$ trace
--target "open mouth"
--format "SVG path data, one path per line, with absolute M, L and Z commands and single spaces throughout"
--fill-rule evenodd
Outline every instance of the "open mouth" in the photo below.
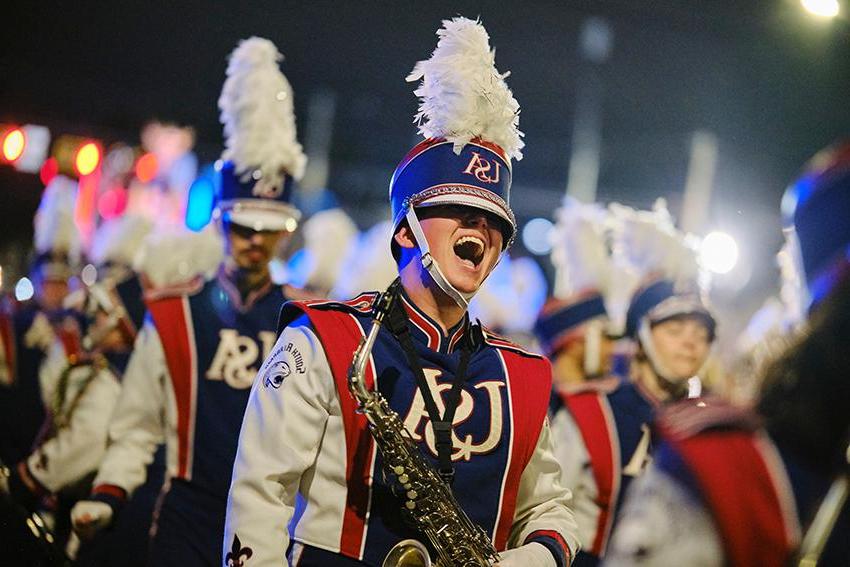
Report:
M 461 263 L 471 268 L 476 268 L 481 262 L 484 256 L 485 244 L 481 238 L 474 236 L 463 236 L 455 243 L 453 248 L 456 256 L 460 259 Z

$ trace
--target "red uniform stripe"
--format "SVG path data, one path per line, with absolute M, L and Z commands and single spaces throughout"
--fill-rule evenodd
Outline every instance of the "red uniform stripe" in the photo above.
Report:
M 14 336 L 11 317 L 4 313 L 0 313 L 0 341 L 4 350 L 5 357 L 9 378 L 10 384 L 14 383 L 16 379 L 16 349 L 14 341 Z
M 786 524 L 787 516 L 775 478 L 778 474 L 784 477 L 786 473 L 772 469 L 757 445 L 756 439 L 751 433 L 736 431 L 716 431 L 672 442 L 687 463 L 709 505 L 722 537 L 728 564 L 734 566 L 759 565 L 786 565 L 796 542 L 790 541 L 789 534 L 799 531 Z
M 590 458 L 591 466 L 598 493 L 597 500 L 600 509 L 594 541 L 588 552 L 601 557 L 605 550 L 619 485 L 619 456 L 618 449 L 614 444 L 616 433 L 610 429 L 601 394 L 590 391 L 574 395 L 561 394 L 563 399 L 580 430 Z
M 340 544 L 340 554 L 361 560 L 370 496 L 370 479 L 374 447 L 365 416 L 356 412 L 356 404 L 348 389 L 347 373 L 352 361 L 353 354 L 359 344 L 363 331 L 354 317 L 337 311 L 327 311 L 303 307 L 323 345 L 333 345 L 333 348 L 324 348 L 336 385 L 344 425 L 347 461 L 346 466 L 347 494 Z M 368 388 L 373 388 L 375 371 L 370 360 L 366 379 Z
M 191 464 L 190 459 L 194 404 L 195 371 L 194 350 L 192 343 L 192 333 L 188 302 L 182 297 L 173 297 L 147 303 L 148 308 L 153 318 L 163 347 L 177 406 L 177 438 L 178 478 L 189 478 Z
M 551 368 L 547 360 L 534 357 L 528 357 L 506 350 L 497 351 L 504 365 L 510 401 L 509 406 L 512 431 L 510 455 L 502 490 L 500 508 L 493 540 L 497 550 L 505 550 L 515 514 L 517 494 L 521 477 L 535 450 L 546 415 L 551 387 Z
M 410 305 L 406 298 L 402 298 L 405 309 L 411 322 L 424 333 L 428 338 L 428 348 L 436 351 L 440 351 L 441 336 L 441 332 L 429 321 L 417 311 L 414 307 Z

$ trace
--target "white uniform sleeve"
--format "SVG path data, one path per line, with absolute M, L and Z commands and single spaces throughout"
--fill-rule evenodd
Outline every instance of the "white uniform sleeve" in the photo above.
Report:
M 562 469 L 564 487 L 572 493 L 571 507 L 574 513 L 578 527 L 578 535 L 583 549 L 588 550 L 592 545 L 596 532 L 600 508 L 597 502 L 598 491 L 594 477 L 589 454 L 582 435 L 575 420 L 566 408 L 560 408 L 552 418 L 551 425 L 555 455 Z
M 723 549 L 711 516 L 702 503 L 671 477 L 651 464 L 644 473 L 634 480 L 626 496 L 626 500 L 604 560 L 606 566 L 627 566 L 677 567 L 685 563 L 690 566 L 701 567 L 720 567 L 725 564 Z
M 86 384 L 92 367 L 83 366 L 72 369 L 69 379 L 67 394 L 69 404 L 79 396 L 68 423 L 52 437 L 39 446 L 27 459 L 27 466 L 32 476 L 48 490 L 55 492 L 82 479 L 97 470 L 106 449 L 107 429 L 109 418 L 120 392 L 120 385 L 110 370 L 105 368 L 97 370 L 90 383 Z
M 223 546 L 223 564 L 228 565 L 228 556 L 238 559 L 240 553 L 251 551 L 251 567 L 286 565 L 285 553 L 289 542 L 287 526 L 294 512 L 295 500 L 302 474 L 313 465 L 321 445 L 332 402 L 337 396 L 331 372 L 322 345 L 303 317 L 283 331 L 269 357 L 264 363 L 253 385 L 242 426 L 229 496 Z M 303 359 L 300 373 L 297 359 Z
M 569 506 L 571 496 L 570 491 L 564 488 L 561 469 L 553 451 L 552 438 L 548 419 L 545 419 L 535 450 L 520 479 L 515 516 L 508 544 L 509 548 L 521 546 L 530 538 L 535 538 L 535 532 L 544 533 L 557 533 L 568 548 L 569 558 L 574 558 L 579 546 L 575 517 Z
M 107 450 L 94 483 L 95 487 L 102 485 L 110 485 L 122 488 L 128 497 L 146 480 L 146 467 L 152 460 L 156 447 L 164 441 L 163 421 L 166 399 L 164 388 L 169 381 L 162 345 L 153 323 L 147 320 L 137 337 L 122 383 L 121 391 L 109 422 Z
M 69 362 L 62 343 L 58 340 L 54 340 L 47 352 L 45 357 L 40 366 L 38 372 L 39 384 L 42 400 L 46 407 L 50 407 L 58 383 L 63 372 L 67 367 Z

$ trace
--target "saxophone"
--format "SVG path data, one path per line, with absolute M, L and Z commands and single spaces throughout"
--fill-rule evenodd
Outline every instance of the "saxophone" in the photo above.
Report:
M 415 540 L 403 540 L 391 549 L 383 563 L 383 567 L 405 566 L 440 567 L 489 567 L 498 561 L 498 554 L 486 533 L 471 521 L 456 500 L 451 490 L 422 454 L 396 413 L 380 393 L 367 388 L 364 378 L 369 358 L 384 319 L 393 307 L 400 283 L 397 279 L 377 300 L 374 310 L 374 318 L 368 334 L 361 339 L 348 372 L 348 387 L 358 405 L 358 409 L 367 419 L 370 431 L 381 454 L 387 478 L 393 480 L 393 492 L 403 500 L 402 512 L 407 521 L 427 537 L 437 555 L 436 559 L 432 564 L 426 546 Z

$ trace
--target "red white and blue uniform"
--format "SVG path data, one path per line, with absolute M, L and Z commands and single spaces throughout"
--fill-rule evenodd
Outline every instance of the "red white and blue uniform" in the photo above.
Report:
M 183 293 L 168 293 L 147 297 L 148 316 L 140 332 L 124 378 L 121 394 L 109 427 L 110 445 L 95 480 L 94 497 L 118 508 L 145 480 L 145 467 L 151 462 L 158 443 L 166 443 L 167 479 L 157 516 L 150 558 L 152 565 L 213 565 L 218 564 L 226 500 L 239 431 L 250 387 L 259 366 L 275 342 L 277 318 L 289 289 L 269 284 L 251 293 L 244 302 L 231 282 L 222 274 Z
M 709 399 L 698 402 L 686 401 L 667 409 L 658 420 L 657 429 L 660 442 L 649 470 L 634 485 L 605 565 L 679 565 L 686 556 L 689 564 L 711 566 L 788 565 L 800 543 L 803 526 L 810 522 L 831 481 L 804 466 L 766 433 L 754 413 Z M 818 565 L 845 565 L 850 553 L 850 541 L 845 537 L 850 527 L 850 515 L 846 507 Z
M 650 427 L 657 405 L 653 398 L 633 383 L 622 382 L 617 376 L 590 381 L 571 389 L 555 389 L 550 406 L 556 455 L 564 471 L 564 482 L 573 494 L 572 508 L 576 515 L 582 549 L 577 556 L 574 565 L 596 565 L 604 555 L 627 488 L 632 479 L 642 472 L 651 450 L 651 438 Z
M 371 325 L 372 292 L 347 302 L 318 301 L 288 304 L 281 317 L 283 331 L 254 384 L 242 429 L 229 500 L 224 546 L 224 565 L 264 566 L 285 564 L 285 556 L 296 566 L 380 565 L 390 548 L 404 538 L 425 539 L 403 523 L 398 502 L 384 482 L 380 455 L 348 389 L 347 374 L 355 348 Z M 547 361 L 465 320 L 446 333 L 403 295 L 414 346 L 433 396 L 441 412 L 464 348 L 471 348 L 468 369 L 455 415 L 451 459 L 456 473 L 452 489 L 467 515 L 489 535 L 499 551 L 534 541 L 547 546 L 560 566 L 567 565 L 577 549 L 574 518 L 565 504 L 570 494 L 560 484 L 561 471 L 552 451 L 547 415 L 551 370 Z M 403 421 L 425 456 L 436 464 L 436 449 L 426 407 L 399 340 L 385 326 L 379 333 L 367 370 L 367 386 L 376 387 Z

